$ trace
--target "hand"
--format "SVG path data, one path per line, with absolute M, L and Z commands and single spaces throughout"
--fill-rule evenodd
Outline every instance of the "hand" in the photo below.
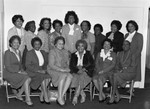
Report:
M 82 69 L 77 72 L 78 74 L 82 74 L 83 73 Z
M 103 70 L 98 73 L 99 74 L 103 74 Z
M 24 71 L 21 71 L 18 73 L 23 74 L 27 75 L 28 74 Z
M 82 66 L 78 66 L 78 69 L 81 70 L 82 68 Z
M 45 74 L 46 73 L 45 70 L 38 70 L 38 74 L 39 73 Z
M 83 67 L 82 71 L 87 72 L 89 72 L 84 68 Z

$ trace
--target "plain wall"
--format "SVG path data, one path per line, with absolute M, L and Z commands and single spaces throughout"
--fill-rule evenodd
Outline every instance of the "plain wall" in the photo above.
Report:
M 127 33 L 125 26 L 126 26 L 127 21 L 131 20 L 131 19 L 136 21 L 138 23 L 139 27 L 139 32 L 143 34 L 144 38 L 144 44 L 142 52 L 142 65 L 141 63 L 142 69 L 142 81 L 138 83 L 134 84 L 138 87 L 143 88 L 144 86 L 145 72 L 145 68 L 146 48 L 147 33 L 148 15 L 148 10 L 149 4 L 148 0 L 53 0 L 55 1 L 47 0 L 6 0 L 4 1 L 5 23 L 4 32 L 5 46 L 4 48 L 6 51 L 7 47 L 7 33 L 10 28 L 13 27 L 12 21 L 11 20 L 13 15 L 18 14 L 24 15 L 23 16 L 25 21 L 23 26 L 23 28 L 27 21 L 31 20 L 35 20 L 37 29 L 41 18 L 46 17 L 50 17 L 52 21 L 56 19 L 59 19 L 63 21 L 64 24 L 64 19 L 66 12 L 70 10 L 74 10 L 77 14 L 79 18 L 79 24 L 84 20 L 88 20 L 90 21 L 92 25 L 91 32 L 93 32 L 93 28 L 94 24 L 99 23 L 103 25 L 104 30 L 103 34 L 106 34 L 106 32 L 110 31 L 110 25 L 111 21 L 116 19 L 121 21 L 123 26 L 122 27 L 121 32 L 126 33 Z

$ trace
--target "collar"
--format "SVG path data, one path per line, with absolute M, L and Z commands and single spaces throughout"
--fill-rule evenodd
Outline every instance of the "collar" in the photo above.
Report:
M 137 32 L 135 31 L 131 33 L 129 33 L 129 35 L 133 35 Z
M 13 47 L 10 47 L 9 50 L 14 53 L 16 54 L 17 51 L 17 54 L 19 54 L 19 50 L 16 50 L 16 52 L 11 48 Z
M 86 52 L 86 50 L 84 50 L 82 56 L 83 54 L 83 57 Z M 79 54 L 78 50 L 75 54 L 78 56 Z
M 74 25 L 76 24 L 69 25 L 71 24 L 68 24 L 70 28 L 74 28 Z

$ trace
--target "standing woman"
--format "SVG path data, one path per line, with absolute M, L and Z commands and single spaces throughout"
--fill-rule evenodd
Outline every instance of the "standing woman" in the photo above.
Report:
M 74 97 L 72 102 L 74 105 L 77 104 L 78 98 L 80 94 L 81 96 L 81 101 L 80 101 L 81 103 L 85 102 L 86 95 L 83 89 L 91 82 L 91 77 L 93 76 L 94 66 L 94 61 L 92 56 L 90 52 L 91 51 L 87 51 L 87 44 L 85 40 L 78 40 L 76 43 L 76 47 L 77 51 L 71 54 L 70 66 L 71 72 L 72 74 L 73 72 L 73 77 L 71 87 L 75 87 L 76 89 Z
M 48 98 L 48 88 L 47 90 L 48 82 L 50 77 L 46 70 L 47 69 L 48 59 L 48 55 L 45 51 L 41 50 L 40 49 L 42 45 L 42 42 L 40 38 L 38 37 L 36 37 L 32 39 L 31 42 L 33 49 L 27 52 L 26 59 L 26 70 L 28 74 L 31 78 L 31 85 L 30 83 L 31 88 L 35 90 L 39 88 L 40 87 L 41 87 L 40 102 L 43 103 L 45 102 L 46 104 L 50 104 L 50 102 Z
M 24 43 L 25 38 L 24 40 L 25 35 L 24 37 L 25 31 L 23 27 L 22 27 L 24 20 L 22 15 L 14 15 L 12 18 L 12 23 L 14 24 L 14 28 L 13 26 L 10 30 L 9 28 L 7 39 L 7 45 L 9 49 L 9 39 L 14 35 L 18 35 L 21 39 L 21 43 L 19 47 L 20 53 L 21 51 L 21 57 L 23 54 L 25 42 Z
M 122 49 L 124 38 L 124 34 L 119 31 L 121 29 L 122 25 L 120 21 L 118 20 L 113 20 L 111 23 L 111 31 L 107 33 L 106 32 L 106 36 L 109 40 L 110 38 L 112 42 L 112 47 L 113 51 L 117 53 L 118 52 L 123 51 L 123 47 Z
M 73 11 L 68 11 L 66 15 L 65 16 L 65 20 L 64 18 L 66 25 L 63 26 L 62 31 L 62 35 L 65 39 L 66 43 L 65 44 L 65 49 L 69 51 L 71 53 L 75 52 L 76 51 L 75 46 L 77 40 L 81 39 L 81 30 L 79 25 L 77 25 L 79 20 L 77 14 Z
M 55 31 L 50 34 L 50 50 L 54 48 L 54 40 L 58 37 L 62 36 L 62 30 L 61 32 L 63 24 L 62 21 L 61 21 L 57 19 L 55 20 L 54 20 L 52 24 L 53 28 Z
M 50 50 L 48 62 L 49 60 L 49 63 L 47 69 L 48 72 L 51 77 L 53 85 L 56 87 L 58 87 L 58 97 L 57 101 L 60 106 L 61 104 L 61 106 L 65 104 L 64 96 L 69 87 L 71 82 L 72 76 L 70 73 L 69 64 L 69 55 L 68 51 L 64 49 L 65 39 L 62 37 L 57 37 L 54 42 L 55 48 L 51 50 Z
M 135 57 L 135 63 L 137 63 L 136 70 L 135 72 L 137 73 L 135 79 L 135 81 L 141 81 L 141 53 L 143 46 L 143 36 L 142 34 L 137 32 L 138 30 L 138 24 L 133 20 L 131 20 L 127 22 L 126 27 L 126 28 L 128 32 L 125 36 L 125 40 L 127 40 L 131 43 L 130 48 L 131 54 L 132 52 L 134 59 Z
M 85 20 L 83 21 L 82 21 L 81 25 L 80 25 L 82 30 L 81 39 L 82 39 L 86 41 L 88 46 L 87 45 L 87 50 L 91 52 L 92 56 L 94 52 L 95 42 L 95 38 L 94 34 L 90 32 L 91 26 L 90 22 L 86 20 Z
M 104 39 L 103 47 L 104 48 L 100 50 L 102 51 L 98 53 L 97 56 L 95 64 L 95 74 L 93 78 L 94 85 L 95 85 L 99 92 L 99 102 L 101 102 L 105 101 L 106 97 L 103 91 L 103 85 L 105 84 L 106 80 L 109 80 L 111 84 L 112 83 L 112 79 L 111 79 L 113 74 L 116 63 L 116 52 L 115 54 L 112 50 L 111 52 L 112 45 L 112 41 L 110 39 L 106 39 L 105 41 Z
M 9 43 L 10 48 L 6 51 L 5 50 L 4 61 L 4 72 L 3 76 L 6 81 L 11 84 L 12 88 L 18 91 L 16 95 L 16 98 L 21 101 L 23 101 L 22 94 L 24 92 L 25 92 L 26 100 L 25 100 L 27 105 L 32 106 L 30 105 L 34 105 L 33 104 L 31 100 L 29 94 L 30 96 L 29 87 L 30 89 L 29 85 L 31 80 L 32 79 L 28 77 L 26 72 L 22 69 L 22 65 L 20 64 L 22 64 L 21 60 L 22 62 L 21 54 L 19 50 L 19 47 L 21 43 L 21 40 L 19 36 L 15 35 L 11 37 L 10 36 Z
M 41 46 L 41 50 L 43 50 L 47 53 L 49 53 L 50 46 L 49 48 L 50 45 L 49 40 L 50 31 L 51 27 L 51 19 L 49 18 L 42 18 L 39 25 L 40 26 L 38 30 L 38 34 L 37 34 L 40 39 L 42 40 L 42 44 L 44 45 Z

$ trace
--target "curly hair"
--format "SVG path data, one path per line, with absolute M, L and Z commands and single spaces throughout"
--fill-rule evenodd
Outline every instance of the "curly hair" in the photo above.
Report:
M 42 46 L 42 42 L 40 38 L 39 37 L 35 37 L 31 40 L 31 44 L 34 49 L 34 44 L 36 41 L 40 42 L 41 47 Z
M 103 26 L 100 24 L 95 24 L 94 27 L 94 31 L 96 27 L 100 28 L 101 32 L 103 32 Z
M 12 22 L 15 26 L 15 22 L 19 19 L 23 22 L 24 22 L 23 16 L 21 15 L 14 15 L 12 18 Z
M 103 47 L 105 42 L 109 42 L 112 49 L 113 44 L 111 40 L 112 39 L 105 39 L 102 44 Z
M 138 24 L 133 20 L 129 20 L 126 25 L 126 29 L 129 33 L 128 25 L 131 23 L 133 25 L 134 25 L 136 31 L 138 31 Z
M 118 30 L 120 30 L 122 26 L 121 22 L 118 20 L 114 20 L 111 22 L 111 26 L 114 25 L 116 25 Z
M 16 38 L 19 42 L 20 45 L 21 43 L 21 38 L 17 35 L 13 35 L 9 40 L 9 46 L 12 47 L 12 45 L 11 45 Z
M 61 28 L 63 25 L 62 21 L 61 21 L 57 19 L 53 21 L 52 25 L 55 30 L 55 24 L 58 24 L 56 23 L 60 24 Z
M 91 29 L 91 23 L 89 21 L 85 20 L 81 22 L 83 23 L 80 24 L 80 27 L 82 27 L 82 25 L 84 22 L 87 23 L 89 30 Z
M 64 22 L 67 24 L 69 23 L 68 20 L 69 16 L 74 16 L 75 22 L 73 23 L 78 24 L 79 20 L 77 14 L 73 11 L 68 11 L 66 15 L 65 16 Z
M 43 25 L 45 20 L 48 20 L 50 24 L 50 27 L 48 29 L 49 32 L 51 28 L 51 19 L 46 17 L 44 18 L 42 18 L 39 25 L 38 31 L 45 29 L 43 27 Z
M 84 45 L 84 49 L 86 50 L 88 46 L 86 41 L 82 39 L 81 39 L 77 41 L 75 45 L 76 49 L 77 49 L 80 43 Z
M 57 37 L 54 41 L 54 45 L 56 45 L 59 40 L 62 40 L 65 45 L 65 38 L 61 36 L 62 37 Z
M 27 22 L 24 29 L 27 31 L 29 30 L 30 26 L 30 24 L 34 24 L 35 26 L 35 21 L 32 20 L 32 21 Z

